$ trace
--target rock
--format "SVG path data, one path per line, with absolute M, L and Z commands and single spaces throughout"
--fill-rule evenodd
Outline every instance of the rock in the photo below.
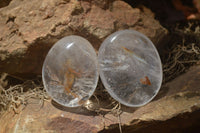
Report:
M 145 34 L 158 46 L 160 41 L 166 36 L 167 30 L 160 25 L 158 21 L 155 20 L 152 12 L 143 6 L 143 9 L 133 8 L 125 2 L 121 1 L 95 0 L 91 2 L 86 1 L 68 0 L 46 0 L 42 1 L 38 0 L 27 1 L 17 0 L 12 0 L 9 5 L 0 9 L 0 25 L 1 29 L 0 40 L 0 72 L 6 72 L 15 75 L 22 75 L 41 74 L 41 70 L 44 58 L 52 45 L 61 38 L 65 36 L 74 34 L 83 36 L 91 42 L 97 51 L 104 38 L 115 31 L 123 29 L 135 29 Z
M 186 73 L 177 78 L 173 81 L 168 83 L 162 87 L 160 92 L 156 98 L 151 102 L 143 107 L 137 108 L 130 108 L 122 106 L 122 113 L 120 116 L 122 128 L 123 132 L 129 133 L 136 132 L 165 132 L 163 133 L 185 131 L 191 132 L 191 131 L 195 132 L 194 129 L 199 126 L 200 112 L 200 92 L 199 88 L 200 84 L 199 80 L 200 78 L 200 66 L 194 66 Z M 101 132 L 105 133 L 110 132 L 119 132 L 118 121 L 118 117 L 117 117 L 110 113 L 106 113 L 102 115 L 95 114 L 82 108 L 65 108 L 57 106 L 54 102 L 53 106 L 50 102 L 45 102 L 43 108 L 38 104 L 30 104 L 19 114 L 15 115 L 11 112 L 7 112 L 1 117 L 0 122 L 1 127 L 0 130 L 1 133 L 13 132 L 17 133 L 24 132 L 39 132 L 43 133 L 48 132 L 54 132 L 58 133 L 71 132 L 76 133 L 80 132 L 84 133 L 93 132 Z

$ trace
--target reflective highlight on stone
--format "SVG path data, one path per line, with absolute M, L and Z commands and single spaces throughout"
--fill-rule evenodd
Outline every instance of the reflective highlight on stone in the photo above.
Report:
M 98 57 L 99 62 L 100 66 L 100 76 L 103 83 L 105 87 L 109 93 L 114 99 L 127 106 L 134 107 L 142 106 L 149 102 L 155 97 L 159 90 L 161 86 L 162 80 L 162 70 L 161 61 L 158 53 L 155 47 L 151 41 L 144 35 L 134 30 L 123 30 L 114 33 L 108 37 L 106 39 L 102 44 L 99 50 Z
M 85 39 L 81 37 L 72 35 L 72 36 L 64 37 L 55 44 L 50 50 L 47 55 L 43 65 L 42 75 L 44 86 L 48 93 L 52 98 L 54 100 L 60 104 L 67 107 L 74 107 L 82 105 L 86 100 L 88 100 L 95 90 L 97 85 L 99 75 L 98 70 L 98 64 L 97 57 L 95 51 L 90 43 Z

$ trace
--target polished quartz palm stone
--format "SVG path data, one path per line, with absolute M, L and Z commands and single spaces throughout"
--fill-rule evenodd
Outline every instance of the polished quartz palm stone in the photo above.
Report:
M 144 35 L 136 31 L 132 30 L 125 30 L 119 31 L 114 33 L 108 37 L 106 39 L 102 44 L 99 51 L 98 56 L 100 67 L 100 76 L 103 83 L 105 87 L 109 93 L 114 99 L 127 106 L 136 107 L 144 105 L 150 101 L 155 97 L 159 90 L 162 82 L 162 70 L 161 61 L 158 53 L 152 42 Z
M 54 100 L 60 104 L 67 107 L 75 107 L 83 104 L 94 92 L 97 85 L 99 75 L 98 72 L 98 63 L 96 53 L 92 46 L 88 41 L 81 37 L 72 35 L 74 36 L 64 37 L 55 44 L 50 50 L 47 55 L 43 65 L 42 75 L 44 86 L 48 93 L 52 98 Z

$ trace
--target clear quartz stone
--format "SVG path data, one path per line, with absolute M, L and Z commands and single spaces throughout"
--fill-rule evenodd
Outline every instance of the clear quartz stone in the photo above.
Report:
M 105 87 L 109 93 L 114 99 L 127 106 L 134 107 L 142 106 L 149 102 L 155 97 L 159 90 L 161 86 L 162 80 L 162 67 L 160 58 L 158 53 L 155 47 L 151 41 L 144 35 L 134 30 L 124 30 L 113 33 L 109 36 L 102 44 L 99 50 L 98 57 L 100 68 L 100 76 L 103 83 Z
M 96 53 L 91 44 L 87 40 L 83 38 L 78 36 L 73 35 L 71 36 L 65 37 L 58 41 L 50 50 L 47 55 L 43 65 L 42 75 L 44 86 L 48 93 L 52 98 L 54 100 L 60 104 L 67 107 L 76 107 L 82 105 L 92 95 L 96 88 L 98 80 L 99 75 L 98 70 L 98 63 Z

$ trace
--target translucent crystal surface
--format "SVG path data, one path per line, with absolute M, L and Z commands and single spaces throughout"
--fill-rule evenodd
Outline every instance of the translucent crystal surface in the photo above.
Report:
M 140 33 L 136 31 L 132 30 L 125 30 L 119 31 L 114 33 L 108 37 L 106 39 L 102 44 L 99 50 L 98 57 L 99 62 L 100 66 L 100 76 L 103 83 L 105 87 L 111 96 L 116 100 L 123 104 L 128 106 L 133 107 L 141 106 L 149 102 L 158 92 L 160 88 L 162 80 L 162 70 L 161 61 L 157 51 L 153 44 L 147 37 Z
M 98 75 L 98 64 L 97 57 L 95 51 L 92 46 L 88 41 L 81 37 L 77 36 L 69 36 L 63 38 L 56 43 L 50 50 L 47 55 L 43 65 L 42 75 L 43 81 L 45 88 L 50 96 L 57 102 L 62 105 L 69 107 L 75 107 L 80 105 L 84 103 L 93 93 L 97 85 L 99 73 Z

